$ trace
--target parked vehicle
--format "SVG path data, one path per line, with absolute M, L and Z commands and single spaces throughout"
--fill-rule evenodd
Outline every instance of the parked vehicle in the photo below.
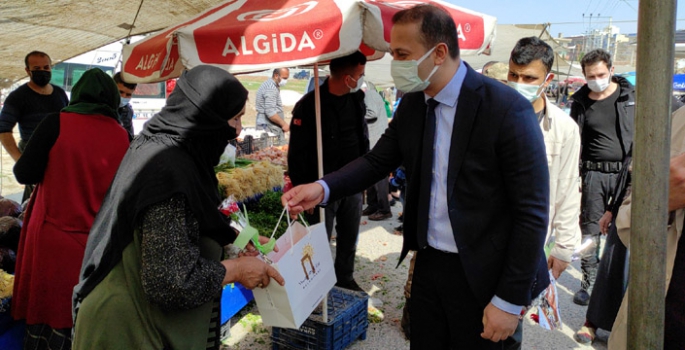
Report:
M 310 75 L 310 73 L 306 70 L 301 70 L 293 75 L 293 78 L 296 79 L 309 79 Z
M 72 88 L 87 69 L 98 68 L 110 75 L 114 75 L 117 70 L 116 68 L 119 64 L 121 49 L 121 43 L 114 43 L 54 65 L 52 69 L 52 76 L 51 83 L 64 89 L 69 97 L 72 89 Z M 166 103 L 166 88 L 164 82 L 148 84 L 138 84 L 130 102 L 135 112 L 136 118 L 149 118 L 162 109 Z

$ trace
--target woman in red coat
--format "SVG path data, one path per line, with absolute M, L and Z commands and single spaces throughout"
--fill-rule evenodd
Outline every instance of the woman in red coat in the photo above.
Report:
M 37 184 L 29 203 L 18 249 L 12 308 L 13 318 L 26 320 L 25 349 L 70 349 L 72 324 L 71 299 L 73 288 L 78 282 L 79 273 L 89 232 L 96 214 L 129 144 L 127 133 L 118 123 L 116 110 L 120 99 L 118 89 L 112 78 L 99 69 L 91 69 L 84 73 L 73 89 L 70 104 L 59 113 L 47 116 L 35 131 L 24 152 L 14 167 L 15 176 L 21 184 Z

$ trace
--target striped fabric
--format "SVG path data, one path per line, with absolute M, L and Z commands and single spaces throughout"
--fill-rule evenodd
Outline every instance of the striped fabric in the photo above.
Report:
M 279 87 L 278 87 L 273 79 L 269 78 L 261 85 L 256 94 L 256 100 L 255 105 L 257 112 L 257 117 L 256 121 L 257 125 L 264 125 L 269 124 L 268 117 L 278 114 L 283 119 L 283 105 L 281 100 Z
M 55 329 L 45 324 L 36 324 L 34 325 L 26 325 L 26 335 L 24 341 L 24 350 L 71 350 L 71 329 Z
M 221 343 L 220 335 L 221 331 L 221 310 L 220 297 L 215 299 L 213 303 L 212 315 L 211 315 L 209 332 L 207 342 L 206 349 L 210 350 L 219 350 Z

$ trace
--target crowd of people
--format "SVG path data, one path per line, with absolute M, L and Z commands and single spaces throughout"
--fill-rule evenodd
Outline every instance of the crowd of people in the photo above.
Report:
M 256 93 L 257 126 L 277 136 L 279 145 L 289 142 L 288 171 L 294 187 L 281 198 L 293 216 L 303 211 L 311 224 L 322 220 L 316 207 L 323 207 L 329 240 L 336 233 L 335 273 L 338 287 L 364 292 L 354 278 L 355 258 L 361 219 L 382 220 L 390 218 L 390 187 L 402 189 L 401 261 L 412 251 L 401 327 L 413 349 L 519 349 L 522 343 L 522 314 L 566 270 L 575 254 L 581 253 L 582 281 L 572 300 L 587 307 L 586 321 L 574 335 L 579 343 L 593 342 L 598 328 L 612 331 L 609 348 L 625 349 L 627 328 L 625 290 L 630 217 L 630 184 L 636 89 L 625 79 L 615 75 L 610 53 L 600 49 L 586 53 L 580 63 L 587 83 L 574 93 L 569 116 L 544 94 L 554 79 L 552 47 L 537 37 L 521 38 L 512 49 L 509 62 L 490 62 L 479 75 L 460 55 L 455 22 L 445 11 L 433 5 L 419 5 L 394 14 L 389 47 L 393 57 L 390 74 L 403 97 L 392 114 L 386 111 L 387 102 L 364 82 L 366 58 L 360 51 L 330 61 L 330 75 L 320 87 L 322 147 L 317 146 L 314 92 L 308 92 L 295 106 L 287 124 L 279 92 L 289 78 L 289 68 L 276 68 Z M 27 209 L 18 250 L 12 316 L 26 322 L 25 348 L 34 349 L 138 348 L 143 349 L 218 349 L 220 345 L 220 295 L 223 286 L 237 281 L 249 289 L 285 282 L 277 270 L 258 258 L 251 245 L 237 259 L 223 260 L 222 249 L 237 237 L 229 219 L 218 210 L 220 200 L 214 168 L 228 142 L 240 135 L 248 93 L 238 79 L 218 67 L 199 66 L 182 73 L 164 108 L 134 136 L 129 100 L 136 88 L 118 73 L 111 77 L 97 68 L 87 71 L 73 88 L 70 101 L 63 90 L 50 83 L 51 61 L 47 53 L 32 51 L 24 60 L 30 81 L 9 94 L 0 115 L 0 142 L 16 162 L 14 175 L 26 188 Z M 665 349 L 685 349 L 684 295 L 685 249 L 679 242 L 685 215 L 684 170 L 685 109 L 678 109 L 673 116 L 670 210 L 668 273 Z M 322 153 L 323 178 L 318 169 L 317 151 Z M 607 235 L 604 251 L 600 255 L 600 235 Z M 18 144 L 11 133 L 16 124 L 20 130 Z M 369 206 L 363 208 L 363 191 Z

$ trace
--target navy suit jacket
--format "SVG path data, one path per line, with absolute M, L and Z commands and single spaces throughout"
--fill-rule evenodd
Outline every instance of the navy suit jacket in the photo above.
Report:
M 498 81 L 482 76 L 466 65 L 468 70 L 459 95 L 449 154 L 447 189 L 448 210 L 451 226 L 444 229 L 452 231 L 470 288 L 485 306 L 494 295 L 516 305 L 530 305 L 532 295 L 536 296 L 550 284 L 543 248 L 547 227 L 549 207 L 549 177 L 543 136 L 531 104 L 516 91 Z M 359 192 L 383 178 L 401 164 L 405 166 L 407 179 L 406 206 L 404 210 L 404 241 L 400 262 L 410 250 L 420 250 L 417 241 L 418 202 L 420 183 L 431 179 L 420 179 L 420 170 L 424 163 L 421 152 L 426 110 L 426 105 L 423 92 L 404 94 L 393 120 L 377 144 L 369 153 L 323 179 L 330 188 L 330 200 Z

